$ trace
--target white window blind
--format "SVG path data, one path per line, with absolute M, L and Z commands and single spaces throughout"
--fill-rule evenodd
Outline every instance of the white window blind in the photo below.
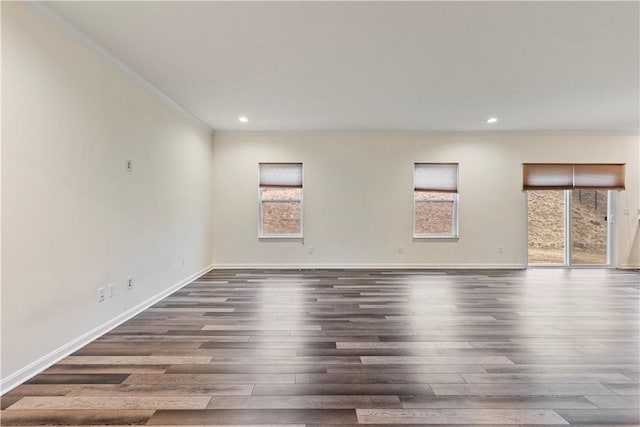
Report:
M 624 164 L 576 164 L 574 167 L 574 188 L 579 189 L 600 189 L 625 190 L 625 175 Z
M 260 187 L 291 187 L 302 188 L 302 163 L 260 163 Z
M 414 187 L 415 191 L 446 192 L 455 194 L 458 190 L 458 164 L 438 163 L 415 163 L 414 168 Z
M 539 189 L 569 189 L 573 187 L 573 164 L 523 164 L 523 187 L 530 190 Z
M 523 190 L 566 189 L 598 189 L 621 190 L 625 190 L 625 175 L 624 164 L 523 164 Z

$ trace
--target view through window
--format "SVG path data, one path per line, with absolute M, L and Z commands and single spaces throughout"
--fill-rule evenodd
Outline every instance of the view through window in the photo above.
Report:
M 261 188 L 262 210 L 262 234 L 267 235 L 297 235 L 301 234 L 301 212 L 302 188 Z

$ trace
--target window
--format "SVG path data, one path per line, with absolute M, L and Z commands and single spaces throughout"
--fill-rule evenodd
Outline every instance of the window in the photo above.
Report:
M 414 238 L 439 238 L 458 237 L 458 164 L 415 163 L 414 168 Z
M 302 163 L 259 163 L 259 207 L 260 211 L 259 220 L 259 237 L 264 238 L 271 237 L 298 238 L 302 237 Z

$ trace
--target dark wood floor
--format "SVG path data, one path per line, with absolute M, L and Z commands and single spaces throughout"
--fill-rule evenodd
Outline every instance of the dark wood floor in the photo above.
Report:
M 609 270 L 464 271 L 213 271 L 2 397 L 2 425 L 70 424 L 233 425 L 276 425 L 302 426 L 374 424 L 381 425 L 567 425 L 636 426 L 640 425 L 639 273 Z

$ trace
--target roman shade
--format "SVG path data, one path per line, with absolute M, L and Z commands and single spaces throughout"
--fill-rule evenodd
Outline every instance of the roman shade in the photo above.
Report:
M 523 164 L 523 188 L 528 190 L 539 189 L 569 189 L 573 188 L 573 164 Z
M 260 187 L 285 187 L 302 188 L 302 163 L 260 163 L 259 166 Z
M 625 164 L 523 164 L 523 190 L 584 189 L 596 189 L 625 190 L 624 169 Z
M 574 170 L 574 188 L 579 189 L 600 189 L 625 190 L 625 171 L 624 164 L 576 164 Z
M 458 164 L 454 163 L 414 163 L 414 191 L 421 191 L 458 193 Z

